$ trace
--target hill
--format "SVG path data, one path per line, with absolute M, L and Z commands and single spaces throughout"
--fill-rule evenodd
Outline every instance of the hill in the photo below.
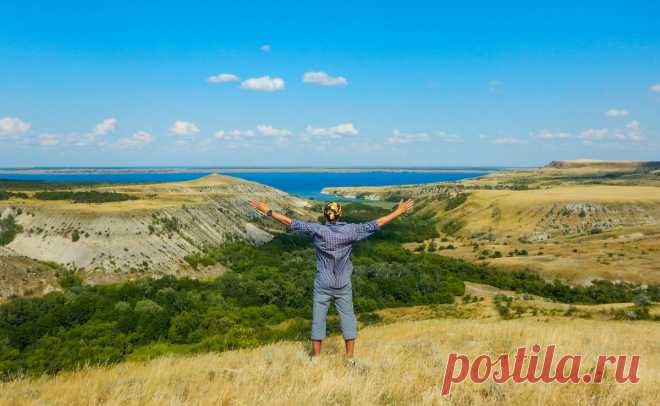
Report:
M 404 197 L 412 197 L 428 203 L 429 209 L 440 222 L 441 239 L 421 241 L 408 247 L 437 250 L 443 254 L 492 263 L 506 269 L 533 269 L 550 278 L 558 277 L 576 283 L 584 283 L 596 278 L 655 283 L 660 281 L 660 179 L 656 163 L 579 161 L 575 162 L 554 162 L 546 167 L 538 169 L 495 172 L 486 176 L 453 183 L 378 187 L 328 188 L 324 192 L 373 200 L 397 200 Z
M 258 218 L 247 204 L 248 199 L 254 197 L 267 201 L 275 208 L 284 208 L 295 211 L 298 216 L 307 217 L 308 202 L 267 186 L 223 175 L 211 175 L 197 180 L 185 182 L 130 185 L 71 186 L 36 183 L 33 188 L 28 184 L 9 183 L 4 189 L 9 198 L 0 201 L 0 218 L 13 221 L 20 230 L 0 252 L 0 263 L 12 271 L 3 273 L 4 289 L 0 290 L 0 297 L 16 294 L 45 292 L 53 288 L 54 273 L 65 268 L 82 270 L 87 283 L 108 283 L 152 275 L 172 274 L 202 277 L 206 275 L 194 270 L 185 260 L 186 256 L 197 252 L 205 245 L 217 245 L 229 239 L 240 239 L 258 242 L 269 241 L 272 237 L 273 225 Z M 46 271 L 40 284 L 27 274 L 41 268 Z M 222 266 L 203 270 L 208 277 L 224 272 Z M 50 268 L 37 261 L 50 263 Z
M 304 343 L 283 342 L 253 349 L 191 356 L 168 356 L 145 362 L 130 362 L 106 368 L 91 368 L 36 380 L 27 379 L 0 384 L 0 405 L 16 406 L 38 404 L 68 405 L 73 404 L 125 404 L 129 405 L 198 404 L 300 405 L 304 404 L 407 405 L 453 404 L 478 405 L 504 403 L 512 405 L 547 404 L 565 405 L 586 404 L 611 405 L 657 404 L 660 399 L 660 349 L 657 345 L 658 329 L 654 322 L 621 322 L 543 317 L 507 321 L 456 319 L 398 322 L 364 328 L 357 343 L 359 362 L 356 367 L 347 367 L 342 363 L 340 339 L 336 337 L 329 340 L 318 363 L 310 363 Z M 454 385 L 450 397 L 441 397 L 441 385 L 449 353 L 456 352 L 469 355 L 512 353 L 520 346 L 535 344 L 557 344 L 559 354 L 579 354 L 584 356 L 582 374 L 595 364 L 595 358 L 601 354 L 637 354 L 641 356 L 640 384 L 615 384 L 612 379 L 613 369 L 607 372 L 603 384 L 495 384 L 491 382 L 476 384 L 466 382 Z

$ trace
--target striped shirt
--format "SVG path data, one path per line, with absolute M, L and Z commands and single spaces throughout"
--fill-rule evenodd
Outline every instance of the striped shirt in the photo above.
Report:
M 353 268 L 350 258 L 353 243 L 367 238 L 375 233 L 380 228 L 376 220 L 365 223 L 352 223 L 338 222 L 322 224 L 305 222 L 298 220 L 293 220 L 289 227 L 295 231 L 301 231 L 312 236 L 316 251 L 317 267 L 316 271 L 315 284 L 322 288 L 341 288 L 349 284 Z

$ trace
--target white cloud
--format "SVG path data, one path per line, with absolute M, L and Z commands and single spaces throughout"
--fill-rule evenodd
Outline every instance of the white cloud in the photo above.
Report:
M 609 109 L 605 114 L 606 116 L 611 117 L 624 117 L 629 115 L 629 113 L 627 110 L 623 109 Z
M 271 52 L 272 48 L 273 47 L 269 44 L 265 44 L 260 47 L 260 49 L 261 51 L 266 53 Z
M 639 122 L 636 120 L 631 120 L 626 126 L 626 128 L 635 130 L 639 129 Z
M 58 136 L 54 134 L 42 134 L 37 137 L 37 139 L 38 143 L 43 146 L 53 146 L 57 145 L 61 142 L 60 141 Z
M 463 138 L 459 135 L 451 134 L 443 132 L 438 132 L 440 133 L 435 133 L 434 132 L 433 137 L 437 138 L 445 142 L 462 142 Z
M 496 137 L 492 142 L 493 144 L 510 145 L 524 145 L 528 144 L 528 141 L 526 140 L 513 137 Z
M 626 141 L 640 141 L 644 139 L 638 131 L 632 131 L 627 133 L 618 132 L 613 134 L 613 138 L 617 140 Z
M 597 129 L 593 127 L 592 129 L 588 129 L 582 132 L 580 138 L 590 141 L 606 139 L 609 135 L 609 129 L 605 128 L 601 128 Z
M 261 124 L 257 126 L 257 131 L 263 135 L 269 136 L 282 137 L 286 136 L 291 135 L 291 132 L 287 129 L 281 129 L 275 128 L 271 125 L 270 125 Z
M 140 147 L 149 144 L 153 142 L 154 138 L 150 133 L 143 131 L 138 131 L 130 137 L 124 137 L 117 140 L 116 145 L 121 148 Z
M 424 142 L 434 140 L 439 140 L 445 142 L 462 142 L 462 137 L 444 132 L 431 133 L 425 132 L 409 133 L 403 132 L 398 129 L 394 129 L 391 137 L 388 138 L 387 143 L 392 144 L 405 144 L 417 142 Z
M 633 122 L 629 123 L 627 127 L 630 131 L 618 130 L 611 130 L 607 128 L 593 129 L 587 129 L 581 133 L 581 138 L 585 140 L 585 143 L 591 143 L 594 141 L 640 141 L 644 139 L 638 131 L 638 123 L 634 120 Z
M 255 132 L 251 130 L 243 130 L 235 129 L 227 132 L 223 130 L 217 131 L 214 135 L 215 138 L 223 140 L 238 140 L 238 139 L 254 137 L 255 136 Z
M 5 117 L 0 120 L 0 135 L 8 135 L 21 134 L 25 133 L 30 130 L 31 126 L 32 125 L 18 118 L 14 117 Z
M 336 126 L 328 128 L 318 128 L 308 125 L 306 129 L 306 133 L 310 135 L 317 136 L 325 136 L 331 138 L 339 138 L 343 136 L 354 135 L 358 135 L 359 133 L 352 123 L 343 123 Z
M 113 118 L 107 118 L 102 121 L 95 126 L 91 133 L 92 136 L 106 135 L 110 132 L 114 131 L 116 127 L 117 123 L 117 119 Z
M 503 83 L 497 80 L 490 80 L 488 83 L 489 90 L 492 92 L 496 92 L 501 86 L 502 84 Z
M 413 133 L 406 133 L 402 132 L 398 129 L 394 129 L 392 136 L 388 138 L 387 142 L 390 144 L 404 144 L 416 142 L 424 142 L 429 140 L 429 134 L 425 132 Z
M 241 80 L 238 76 L 237 76 L 233 74 L 223 73 L 215 75 L 213 75 L 208 77 L 207 81 L 210 83 L 222 83 Z
M 534 135 L 536 136 L 534 137 L 545 140 L 562 139 L 566 139 L 571 137 L 571 133 L 561 132 L 552 132 L 547 130 L 543 130 Z
M 318 72 L 308 72 L 304 73 L 303 81 L 304 83 L 320 85 L 325 86 L 344 86 L 348 84 L 346 78 L 339 76 L 334 77 L 330 76 L 325 72 L 320 71 Z
M 660 93 L 660 83 L 656 83 L 658 84 L 655 84 L 650 87 L 650 91 L 658 93 Z
M 284 80 L 280 78 L 272 78 L 269 76 L 263 76 L 256 78 L 251 78 L 246 80 L 241 83 L 241 86 L 243 89 L 257 91 L 264 91 L 271 92 L 283 90 L 285 86 Z
M 193 135 L 199 132 L 201 130 L 194 123 L 178 120 L 177 119 L 170 129 L 171 133 L 182 136 L 188 136 Z

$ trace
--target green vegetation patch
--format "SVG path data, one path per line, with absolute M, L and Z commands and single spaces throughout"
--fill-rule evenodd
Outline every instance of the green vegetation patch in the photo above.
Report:
M 446 212 L 454 209 L 458 207 L 467 201 L 469 194 L 467 193 L 460 193 L 455 196 L 450 198 L 447 200 L 447 204 L 445 208 Z
M 114 285 L 86 285 L 73 273 L 57 273 L 63 292 L 52 292 L 40 298 L 22 298 L 0 305 L 0 378 L 9 379 L 17 374 L 38 375 L 79 368 L 87 364 L 109 364 L 130 359 L 145 359 L 169 353 L 186 353 L 233 350 L 283 340 L 307 340 L 309 336 L 315 263 L 314 249 L 309 237 L 295 233 L 277 235 L 271 242 L 258 246 L 240 241 L 231 241 L 219 247 L 206 247 L 187 259 L 194 266 L 221 264 L 231 269 L 215 280 L 197 280 L 167 276 L 157 279 L 145 279 Z M 419 215 L 408 215 L 394 221 L 371 239 L 355 244 L 352 260 L 354 267 L 352 282 L 358 319 L 365 325 L 380 322 L 375 310 L 391 307 L 452 304 L 455 297 L 465 294 L 464 281 L 487 284 L 503 289 L 530 293 L 566 303 L 607 303 L 631 301 L 643 294 L 639 304 L 660 300 L 660 287 L 597 281 L 588 286 L 571 287 L 558 281 L 548 283 L 533 272 L 504 272 L 482 265 L 424 252 L 414 253 L 402 247 L 401 242 L 410 242 L 435 233 L 435 223 Z M 382 209 L 364 206 L 347 206 L 347 221 L 372 219 Z M 337 318 L 333 310 L 327 323 L 330 335 L 340 332 Z M 501 314 L 508 317 L 508 304 L 501 302 Z
M 8 200 L 11 198 L 20 198 L 24 199 L 28 198 L 28 195 L 24 193 L 20 192 L 12 192 L 1 190 L 0 191 L 0 201 L 3 200 Z
M 70 200 L 76 203 L 97 203 L 118 202 L 132 200 L 137 200 L 138 197 L 122 193 L 112 192 L 88 191 L 43 191 L 34 194 L 34 198 L 40 200 Z
M 462 228 L 464 227 L 464 222 L 463 222 L 459 220 L 451 220 L 443 225 L 441 231 L 446 234 L 450 235 L 454 235 L 456 233 Z
M 1 219 L 0 220 L 0 246 L 6 245 L 12 242 L 16 236 L 23 231 L 22 226 L 16 223 L 14 215 L 10 215 Z

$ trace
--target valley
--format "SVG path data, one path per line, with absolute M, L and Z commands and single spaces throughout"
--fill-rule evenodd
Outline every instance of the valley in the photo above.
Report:
M 411 197 L 428 204 L 426 209 L 437 219 L 441 237 L 409 244 L 409 248 L 437 252 L 441 254 L 489 264 L 508 270 L 530 269 L 549 279 L 560 278 L 580 285 L 598 278 L 643 283 L 660 281 L 660 174 L 657 163 L 573 161 L 569 162 L 554 162 L 541 169 L 496 172 L 483 177 L 451 183 L 374 188 L 326 188 L 325 193 L 356 197 L 367 201 L 394 200 Z
M 28 183 L 13 185 L 16 196 L 0 201 L 0 218 L 11 218 L 21 229 L 9 243 L 0 249 L 0 265 L 7 270 L 2 273 L 3 283 L 0 292 L 0 298 L 16 295 L 47 293 L 56 287 L 53 274 L 64 269 L 79 270 L 86 283 L 112 283 L 148 276 L 176 275 L 180 276 L 207 277 L 219 276 L 225 269 L 220 267 L 194 271 L 184 258 L 199 251 L 200 247 L 207 245 L 218 245 L 229 239 L 240 239 L 258 243 L 271 240 L 273 232 L 282 232 L 281 228 L 259 218 L 247 205 L 247 199 L 254 197 L 267 201 L 275 208 L 281 208 L 304 218 L 310 218 L 309 203 L 267 186 L 222 175 L 210 175 L 190 182 L 127 185 L 73 186 L 59 185 L 58 192 L 44 192 Z M 90 191 L 131 197 L 123 201 L 75 203 L 66 194 Z M 34 197 L 40 193 L 61 193 L 64 197 L 60 200 L 40 200 Z M 41 275 L 36 281 L 31 272 Z

